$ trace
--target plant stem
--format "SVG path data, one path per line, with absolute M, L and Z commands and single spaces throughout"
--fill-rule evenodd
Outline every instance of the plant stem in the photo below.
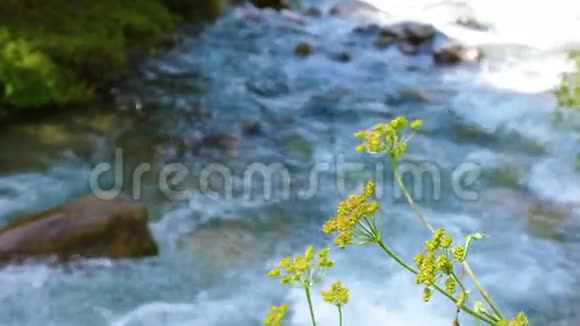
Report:
M 383 242 L 384 241 L 378 241 L 378 245 L 393 259 L 403 267 L 412 273 L 416 275 L 418 273 L 415 269 L 405 262 L 387 247 Z
M 426 217 L 421 212 L 408 192 L 403 182 L 400 174 L 399 174 L 397 165 L 395 160 L 391 158 L 391 163 L 394 173 L 394 175 L 408 202 L 422 223 L 432 232 L 434 232 L 434 229 L 431 225 Z M 500 310 L 495 304 L 487 292 L 483 288 L 468 263 L 465 260 L 462 265 L 464 269 L 471 279 L 481 295 L 491 308 L 498 317 L 504 318 Z
M 397 165 L 395 160 L 391 158 L 391 163 L 393 170 L 395 178 L 410 205 L 413 209 L 420 220 L 431 232 L 434 232 L 434 229 L 427 219 L 418 208 L 415 204 L 413 199 L 408 192 L 399 173 Z
M 380 239 L 377 243 L 388 255 L 403 267 L 415 275 L 419 272 L 405 262 L 398 256 L 387 247 Z M 463 305 L 460 309 L 475 318 L 490 325 L 495 325 L 495 322 L 490 319 L 470 309 Z M 445 296 L 454 303 L 457 304 L 457 300 L 452 295 L 448 293 L 437 285 L 432 286 L 439 292 Z
M 454 278 L 456 282 L 459 286 L 462 292 L 465 294 L 467 291 L 462 281 L 457 275 L 454 271 L 452 271 L 451 276 Z
M 475 274 L 474 273 L 471 268 L 467 261 L 464 261 L 462 265 L 465 271 L 469 276 L 481 295 L 491 308 L 494 312 L 500 319 L 504 318 L 501 312 L 497 306 L 495 304 L 486 291 L 484 290 Z
M 500 321 L 500 318 L 497 316 L 495 316 L 484 310 L 485 311 L 481 311 L 480 313 L 486 316 L 490 319 L 494 321 L 496 323 Z
M 309 307 L 310 315 L 312 323 L 313 326 L 316 326 L 316 321 L 315 319 L 313 307 L 311 299 L 310 291 L 309 287 L 304 287 L 306 294 L 307 299 Z
M 337 305 L 339 314 L 339 326 L 342 326 L 343 324 L 342 310 L 341 305 Z

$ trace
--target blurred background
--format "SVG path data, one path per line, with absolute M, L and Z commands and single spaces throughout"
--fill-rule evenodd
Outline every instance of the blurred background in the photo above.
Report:
M 111 163 L 121 168 L 124 194 L 134 197 L 133 171 L 144 162 L 152 168 L 138 188 L 159 253 L 149 258 L 121 259 L 98 258 L 4 264 L 0 271 L 0 326 L 260 325 L 271 304 L 289 303 L 288 325 L 309 325 L 306 301 L 301 291 L 282 287 L 264 275 L 282 256 L 301 254 L 307 245 L 326 246 L 333 240 L 321 234 L 321 225 L 335 213 L 336 204 L 370 177 L 383 176 L 381 204 L 385 218 L 384 240 L 409 261 L 429 236 L 404 201 L 395 197 L 390 167 L 377 168 L 382 160 L 355 152 L 354 132 L 400 115 L 424 119 L 424 127 L 409 146 L 406 162 L 434 164 L 442 174 L 441 198 L 434 198 L 428 185 L 419 204 L 437 227 L 445 226 L 456 238 L 479 230 L 489 236 L 475 244 L 471 252 L 472 265 L 493 298 L 512 315 L 524 309 L 533 325 L 578 325 L 580 321 L 580 155 L 580 88 L 574 87 L 580 62 L 580 4 L 574 1 L 466 0 L 320 0 L 272 1 L 181 0 L 97 1 L 75 0 L 0 0 L 0 227 L 22 219 L 91 194 L 89 178 L 100 163 Z M 425 305 L 413 278 L 374 248 L 349 248 L 332 252 L 337 263 L 322 286 L 338 278 L 351 290 L 351 302 L 344 309 L 345 325 L 451 325 L 456 309 L 440 297 Z M 280 164 L 291 175 L 290 196 L 282 196 L 286 184 L 274 181 L 272 197 L 259 196 L 265 186 L 257 182 L 249 189 L 257 195 L 248 196 L 243 173 L 251 163 Z M 208 198 L 199 182 L 204 166 L 227 167 L 235 190 L 228 197 Z M 187 197 L 172 201 L 159 187 L 159 174 L 170 163 L 184 164 L 192 173 L 178 187 L 187 191 Z M 477 193 L 477 200 L 466 200 L 452 192 L 451 175 L 464 163 L 478 164 L 480 176 L 468 189 Z M 362 163 L 364 169 L 348 175 L 345 189 L 337 189 L 337 165 L 340 160 Z M 336 325 L 335 309 L 314 296 L 320 325 Z M 209 178 L 212 191 L 225 191 L 223 181 Z M 100 179 L 107 188 L 115 183 L 115 174 L 107 173 Z M 313 170 L 317 186 L 309 197 L 299 193 L 313 184 Z M 12 241 L 0 230 L 0 248 Z M 472 320 L 460 314 L 461 325 L 476 325 Z M 80 204 L 83 212 L 94 210 L 89 201 Z

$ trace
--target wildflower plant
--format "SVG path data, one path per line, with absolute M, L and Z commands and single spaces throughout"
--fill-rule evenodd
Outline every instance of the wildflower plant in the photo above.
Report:
M 268 273 L 269 278 L 275 278 L 279 279 L 282 285 L 289 285 L 304 289 L 307 298 L 312 324 L 316 325 L 313 307 L 311 297 L 311 289 L 323 279 L 328 269 L 332 267 L 335 262 L 329 258 L 330 248 L 325 248 L 319 251 L 315 254 L 315 250 L 312 245 L 305 250 L 304 256 L 289 257 L 283 258 L 275 268 Z
M 288 305 L 286 304 L 282 304 L 278 306 L 272 306 L 270 307 L 270 311 L 264 320 L 264 324 L 267 326 L 280 326 L 282 325 L 282 321 L 284 318 L 288 309 Z
M 330 287 L 327 291 L 322 291 L 322 296 L 324 301 L 337 307 L 339 316 L 339 326 L 343 326 L 342 317 L 342 306 L 348 303 L 349 299 L 349 290 L 343 287 L 341 281 L 335 281 Z
M 351 244 L 356 244 L 363 245 L 377 241 L 379 234 L 374 217 L 379 207 L 379 203 L 371 199 L 375 194 L 375 183 L 371 180 L 365 186 L 361 194 L 354 194 L 349 196 L 345 201 L 341 202 L 338 206 L 336 215 L 326 222 L 323 227 L 323 232 L 326 234 L 336 233 L 334 243 L 341 248 Z
M 420 221 L 431 234 L 431 238 L 425 241 L 423 248 L 414 258 L 414 263 L 408 263 L 394 252 L 384 241 L 381 232 L 383 228 L 383 219 L 379 204 L 375 199 L 375 183 L 371 180 L 367 183 L 359 194 L 353 194 L 338 204 L 336 215 L 330 218 L 323 226 L 323 233 L 334 236 L 334 244 L 343 250 L 346 246 L 369 245 L 376 245 L 399 265 L 414 275 L 417 285 L 423 286 L 423 298 L 427 303 L 435 293 L 441 294 L 456 306 L 456 315 L 453 325 L 459 326 L 458 314 L 462 311 L 474 318 L 477 323 L 495 326 L 525 326 L 529 324 L 526 315 L 522 312 L 512 319 L 507 319 L 483 287 L 468 263 L 471 242 L 484 238 L 481 233 L 467 235 L 461 243 L 455 243 L 453 237 L 443 228 L 435 229 L 410 196 L 398 170 L 398 162 L 406 152 L 409 141 L 414 137 L 423 124 L 421 120 L 409 121 L 404 117 L 398 117 L 387 123 L 378 124 L 367 130 L 357 132 L 354 136 L 362 141 L 355 150 L 377 155 L 383 155 L 390 161 L 394 176 L 406 199 Z M 310 297 L 309 289 L 321 279 L 328 266 L 315 265 L 313 261 L 313 248 L 309 247 L 304 257 L 288 258 L 283 259 L 279 266 L 269 273 L 273 277 L 280 277 L 283 284 L 297 284 L 306 290 L 313 325 L 316 325 Z M 330 289 L 322 292 L 323 300 L 338 307 L 340 324 L 342 326 L 342 307 L 349 299 L 348 290 L 343 288 L 341 282 L 334 282 Z M 467 279 L 463 276 L 467 276 L 483 300 L 474 302 L 469 308 L 470 294 L 466 285 Z M 326 268 L 321 272 L 312 272 L 318 268 Z M 325 252 L 324 257 L 329 253 Z

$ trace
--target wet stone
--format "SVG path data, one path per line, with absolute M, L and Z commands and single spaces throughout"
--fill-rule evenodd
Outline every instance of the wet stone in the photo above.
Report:
M 310 17 L 320 17 L 322 16 L 322 12 L 319 8 L 315 7 L 310 7 L 303 11 L 303 15 Z
M 312 51 L 312 47 L 310 43 L 303 41 L 296 46 L 295 51 L 294 51 L 297 56 L 302 57 L 307 57 L 311 55 Z
M 344 51 L 332 55 L 332 58 L 336 61 L 344 63 L 350 62 L 352 59 L 352 58 L 351 54 L 345 51 Z
M 280 10 L 281 9 L 287 8 L 287 6 L 286 1 L 280 0 L 251 0 L 251 1 L 256 7 L 261 8 L 272 8 Z
M 194 106 L 193 106 L 186 111 L 189 116 L 194 120 L 201 120 L 211 118 L 212 114 L 210 110 L 204 107 Z
M 410 42 L 414 44 L 420 44 L 434 38 L 436 34 L 436 30 L 433 26 L 429 24 L 414 23 L 408 22 L 410 23 L 405 23 L 402 27 L 404 32 L 405 38 Z
M 264 80 L 252 81 L 247 81 L 246 86 L 247 90 L 257 95 L 265 97 L 271 97 L 280 96 L 288 94 L 290 90 L 287 84 L 284 80 L 277 80 L 275 76 Z
M 380 30 L 380 29 L 379 25 L 375 24 L 370 24 L 368 25 L 360 25 L 356 27 L 353 29 L 353 33 L 357 34 L 361 34 L 370 35 L 378 33 Z
M 474 48 L 468 48 L 460 44 L 450 44 L 439 48 L 434 51 L 433 56 L 435 63 L 442 65 L 451 65 L 458 64 L 464 62 L 472 62 L 481 60 L 483 56 L 481 50 Z
M 397 93 L 389 96 L 387 96 L 386 103 L 388 105 L 399 105 L 407 103 L 428 103 L 433 101 L 433 95 L 426 91 L 419 89 L 410 88 L 406 88 L 401 90 Z
M 55 257 L 63 261 L 78 257 L 88 258 L 103 257 L 118 259 L 154 256 L 158 255 L 158 248 L 149 228 L 147 211 L 143 203 L 120 197 L 109 200 L 104 200 L 91 196 L 78 199 L 62 206 L 19 219 L 13 222 L 0 231 L 0 264 L 21 262 L 31 258 L 40 259 Z
M 414 55 L 418 54 L 420 50 L 420 46 L 415 45 L 407 42 L 403 42 L 398 44 L 398 48 L 403 54 L 410 55 Z
M 282 146 L 287 153 L 296 157 L 300 157 L 305 160 L 310 160 L 313 155 L 313 151 L 312 144 L 306 139 L 302 136 L 298 134 L 290 134 L 285 137 L 282 141 Z
M 388 37 L 398 39 L 403 37 L 404 35 L 402 29 L 396 26 L 382 26 L 378 31 L 379 36 L 382 37 Z
M 246 118 L 242 123 L 242 128 L 245 134 L 250 135 L 257 135 L 262 133 L 262 127 L 261 123 L 258 119 L 254 118 Z
M 397 40 L 396 38 L 389 36 L 380 36 L 375 42 L 375 46 L 380 49 L 384 49 L 395 43 Z
M 485 25 L 485 24 L 478 21 L 473 17 L 467 16 L 461 16 L 456 19 L 455 23 L 460 26 L 470 29 L 478 31 L 487 31 L 490 29 L 489 26 Z
M 332 7 L 329 12 L 330 15 L 335 16 L 354 16 L 362 14 L 374 14 L 382 12 L 378 8 L 366 2 L 357 0 L 351 0 L 349 1 L 345 1 Z
M 205 136 L 202 141 L 202 145 L 207 147 L 211 147 L 220 148 L 226 150 L 234 150 L 238 148 L 240 143 L 239 139 L 235 136 L 227 133 L 216 133 Z

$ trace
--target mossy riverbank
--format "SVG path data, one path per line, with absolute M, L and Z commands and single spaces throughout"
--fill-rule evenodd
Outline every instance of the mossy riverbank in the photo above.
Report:
M 35 114 L 49 107 L 62 107 L 91 100 L 105 87 L 120 80 L 128 71 L 135 54 L 146 55 L 171 45 L 175 28 L 180 21 L 187 19 L 199 21 L 217 16 L 224 8 L 226 0 L 138 0 L 129 1 L 107 0 L 94 1 L 86 0 L 48 0 L 44 1 L 22 0 L 0 0 L 0 118 L 17 114 Z

